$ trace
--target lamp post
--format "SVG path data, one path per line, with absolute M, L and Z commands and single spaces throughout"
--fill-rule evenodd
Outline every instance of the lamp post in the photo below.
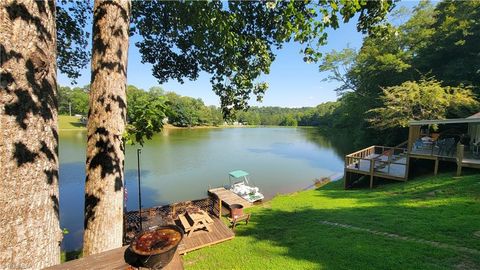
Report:
M 140 230 L 142 231 L 142 213 L 141 194 L 141 182 L 140 163 L 140 159 L 141 149 L 137 149 L 137 164 L 138 182 L 138 190 L 139 208 L 140 226 Z

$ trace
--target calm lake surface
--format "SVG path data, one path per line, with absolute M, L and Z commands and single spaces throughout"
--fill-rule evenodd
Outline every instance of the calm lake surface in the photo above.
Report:
M 343 172 L 343 156 L 346 151 L 338 150 L 346 145 L 337 146 L 330 140 L 326 139 L 317 128 L 300 128 L 263 127 L 259 128 L 179 129 L 165 130 L 146 143 L 142 149 L 140 160 L 141 166 L 141 176 L 142 202 L 143 208 L 206 197 L 208 188 L 222 186 L 229 183 L 228 172 L 239 168 L 250 173 L 250 178 L 266 197 L 270 198 L 279 193 L 287 193 L 302 189 L 312 185 L 314 179 Z M 68 229 L 70 233 L 64 236 L 63 249 L 70 250 L 81 248 L 83 233 L 83 221 L 86 131 L 61 131 L 59 148 L 60 162 L 60 203 L 61 227 Z M 138 210 L 137 162 L 136 149 L 141 146 L 126 146 L 125 176 L 128 193 L 127 210 Z

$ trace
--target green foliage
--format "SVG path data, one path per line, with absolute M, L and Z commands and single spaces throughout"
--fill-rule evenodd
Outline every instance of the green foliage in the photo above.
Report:
M 385 95 L 384 90 L 396 86 L 399 91 L 417 90 L 409 93 L 416 92 L 424 77 L 435 77 L 438 81 L 438 89 L 444 89 L 451 96 L 457 95 L 457 89 L 470 89 L 468 104 L 473 99 L 478 99 L 480 92 L 479 60 L 480 45 L 479 1 L 444 1 L 434 4 L 422 0 L 413 10 L 411 16 L 401 24 L 385 26 L 381 35 L 369 35 L 365 37 L 361 48 L 356 53 L 348 48 L 341 51 L 333 51 L 326 55 L 320 67 L 320 71 L 329 71 L 330 75 L 325 79 L 338 81 L 342 84 L 337 90 L 341 96 L 339 105 L 332 114 L 332 126 L 347 129 L 355 145 L 362 146 L 373 143 L 389 144 L 394 145 L 405 139 L 398 135 L 403 133 L 402 128 L 410 118 L 417 119 L 450 117 L 468 117 L 472 112 L 471 108 L 460 102 L 465 96 L 463 91 L 454 98 L 447 98 L 436 100 L 433 91 L 423 98 L 403 96 L 402 101 L 412 100 L 418 102 L 430 99 L 429 107 L 442 107 L 449 103 L 445 109 L 435 109 L 429 113 L 410 112 L 414 105 L 407 103 L 399 103 L 394 106 L 387 101 L 395 98 L 381 98 Z M 399 11 L 395 16 L 403 14 Z
M 202 100 L 184 96 L 181 96 L 173 92 L 169 92 L 165 95 L 168 100 L 169 109 L 167 115 L 170 123 L 176 126 L 184 127 L 188 127 L 204 125 L 219 125 L 223 123 L 220 110 L 213 106 L 209 107 L 205 106 Z
M 76 114 L 85 115 L 88 113 L 89 103 L 89 85 L 84 86 L 72 88 L 64 86 L 58 86 L 58 108 L 59 114 L 69 115 L 71 111 L 72 116 Z
M 127 124 L 125 138 L 127 143 L 132 144 L 138 143 L 143 146 L 145 139 L 149 139 L 155 134 L 161 131 L 163 125 L 163 121 L 166 116 L 165 111 L 167 110 L 166 99 L 164 96 L 159 95 L 159 91 L 146 92 L 131 85 L 127 87 Z
M 429 72 L 437 78 L 441 79 L 445 84 L 453 86 L 462 84 L 474 86 L 473 92 L 480 95 L 480 18 L 480 1 L 441 1 L 435 8 L 435 20 L 429 28 L 432 32 L 429 39 L 425 43 L 414 62 L 418 67 L 421 72 Z
M 321 72 L 327 72 L 331 73 L 322 81 L 336 81 L 342 84 L 335 90 L 338 94 L 342 95 L 347 91 L 356 91 L 357 87 L 355 86 L 353 81 L 350 80 L 350 77 L 346 76 L 346 72 L 351 69 L 357 55 L 355 50 L 348 47 L 340 51 L 333 50 L 324 56 L 320 65 L 319 70 Z
M 384 94 L 381 98 L 385 107 L 373 109 L 369 111 L 375 115 L 374 118 L 369 119 L 374 127 L 381 129 L 400 127 L 407 127 L 410 120 L 434 119 L 445 119 L 448 111 L 455 110 L 457 111 L 463 108 L 478 108 L 478 103 L 474 97 L 470 89 L 457 87 L 442 87 L 441 82 L 431 79 L 423 79 L 418 82 L 414 81 L 407 81 L 398 86 L 387 87 L 383 89 Z
M 87 66 L 90 60 L 90 53 L 87 46 L 90 34 L 85 28 L 87 21 L 91 20 L 91 9 L 89 1 L 75 1 L 62 0 L 57 1 L 56 10 L 57 45 L 57 61 L 58 69 L 69 77 L 73 79 L 73 83 L 80 75 L 79 70 Z
M 367 32 L 383 21 L 384 16 L 393 7 L 393 0 L 375 1 L 356 1 L 281 1 L 268 3 L 253 1 L 230 1 L 226 3 L 218 1 L 196 1 L 174 2 L 152 1 L 134 1 L 132 15 L 135 33 L 141 35 L 142 39 L 136 43 L 142 55 L 142 61 L 153 64 L 153 75 L 162 83 L 172 78 L 182 82 L 184 78 L 196 79 L 201 70 L 210 73 L 213 91 L 219 96 L 224 114 L 229 115 L 231 111 L 247 108 L 252 93 L 259 101 L 268 87 L 266 83 L 257 81 L 262 74 L 268 74 L 275 56 L 272 50 L 282 47 L 283 43 L 292 40 L 304 44 L 303 54 L 306 62 L 317 61 L 321 55 L 317 49 L 326 42 L 325 28 L 337 28 L 341 19 L 346 22 L 360 12 L 358 29 Z

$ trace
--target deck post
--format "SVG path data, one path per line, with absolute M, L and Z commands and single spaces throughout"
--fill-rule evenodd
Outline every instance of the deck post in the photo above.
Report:
M 373 186 L 374 172 L 374 167 L 375 161 L 372 157 L 372 159 L 370 159 L 370 187 L 372 190 Z
M 436 177 L 438 173 L 439 161 L 438 156 L 435 160 L 434 174 Z
M 217 196 L 219 203 L 219 218 L 223 217 L 222 216 L 222 200 Z
M 405 182 L 408 181 L 409 174 L 410 164 L 411 160 L 409 159 L 411 159 L 409 154 L 407 152 L 406 159 L 406 165 L 404 179 Z
M 457 176 L 460 176 L 462 171 L 462 167 L 464 151 L 464 145 L 459 143 L 457 145 Z

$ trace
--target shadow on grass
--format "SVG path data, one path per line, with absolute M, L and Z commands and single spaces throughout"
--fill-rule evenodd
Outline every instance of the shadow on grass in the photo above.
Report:
M 323 220 L 417 239 L 434 241 L 454 246 L 480 250 L 479 239 L 474 234 L 480 230 L 480 220 L 477 216 L 480 212 L 480 185 L 474 176 L 455 179 L 446 176 L 442 176 L 429 181 L 420 181 L 406 185 L 396 185 L 385 190 L 345 191 L 335 186 L 325 190 L 317 190 L 309 193 L 279 198 L 268 207 L 252 210 L 252 225 L 239 227 L 236 236 L 254 238 L 250 252 L 254 252 L 256 243 L 269 243 L 273 246 L 282 248 L 283 252 L 280 256 L 287 256 L 300 261 L 308 261 L 315 264 L 318 268 L 335 269 L 480 269 L 480 259 L 478 255 L 451 248 L 444 248 L 425 243 L 414 242 L 337 226 L 322 224 Z
M 86 127 L 86 125 L 80 122 L 69 122 L 72 126 L 76 127 L 80 127 L 82 128 Z

